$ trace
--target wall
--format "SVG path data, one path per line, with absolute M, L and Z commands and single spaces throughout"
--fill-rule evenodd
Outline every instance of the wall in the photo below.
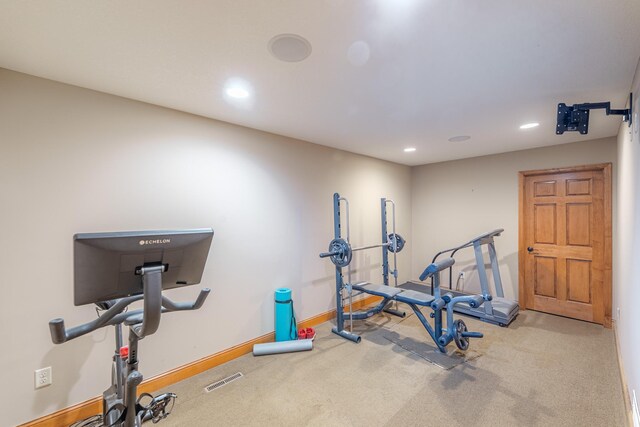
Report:
M 506 230 L 495 241 L 506 298 L 518 299 L 518 171 L 611 162 L 616 171 L 616 138 L 603 139 L 507 153 L 420 166 L 412 169 L 412 201 L 413 217 L 412 254 L 413 258 L 412 267 L 413 277 L 417 278 L 424 268 L 438 251 L 461 244 L 485 232 L 500 228 Z M 471 292 L 476 292 L 480 290 L 472 249 L 466 249 L 455 256 L 457 260 L 453 273 L 454 285 L 460 271 L 466 271 L 463 288 Z M 444 280 L 448 280 L 448 275 L 443 275 Z
M 637 303 L 640 299 L 640 264 L 639 260 L 640 248 L 640 137 L 638 120 L 640 89 L 640 65 L 633 83 L 634 111 L 634 125 L 630 129 L 625 123 L 621 126 L 618 138 L 618 166 L 617 173 L 618 181 L 617 194 L 619 202 L 617 212 L 617 227 L 614 231 L 614 258 L 613 271 L 614 293 L 613 308 L 621 359 L 630 396 L 635 389 L 636 395 L 640 394 L 640 343 L 638 329 L 640 322 L 640 311 L 637 307 Z M 616 320 L 616 310 L 619 306 L 620 316 Z
M 337 190 L 350 199 L 353 243 L 379 242 L 379 197 L 395 198 L 398 208 L 398 233 L 411 236 L 410 168 L 402 166 L 41 79 L 0 69 L 0 237 L 0 279 L 4 296 L 0 313 L 1 370 L 0 405 L 0 426 L 15 425 L 101 394 L 108 384 L 113 331 L 105 329 L 59 346 L 51 344 L 47 321 L 62 316 L 69 327 L 95 318 L 93 306 L 73 307 L 72 235 L 79 232 L 213 227 L 216 233 L 202 284 L 214 290 L 202 311 L 164 315 L 158 332 L 141 342 L 141 371 L 148 378 L 261 335 L 273 330 L 273 290 L 280 286 L 291 287 L 299 320 L 334 309 L 334 271 L 331 262 L 317 258 L 333 236 L 332 194 Z M 361 252 L 355 257 L 356 279 L 379 280 L 380 251 Z M 33 391 L 33 370 L 52 365 L 54 385 Z M 401 280 L 409 279 L 411 241 L 399 257 Z M 195 299 L 200 285 L 168 292 L 170 297 L 180 300 Z

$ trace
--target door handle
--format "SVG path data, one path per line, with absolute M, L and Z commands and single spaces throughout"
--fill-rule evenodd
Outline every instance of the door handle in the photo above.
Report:
M 529 253 L 533 252 L 534 248 L 530 246 L 528 248 L 527 246 L 527 250 Z

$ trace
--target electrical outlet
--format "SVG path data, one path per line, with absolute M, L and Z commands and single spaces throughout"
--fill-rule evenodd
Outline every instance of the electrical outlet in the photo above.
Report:
M 47 367 L 45 368 L 39 369 L 35 371 L 35 390 L 52 384 L 52 367 Z
M 620 307 L 617 307 L 617 315 L 616 320 L 620 320 L 620 314 L 621 316 Z

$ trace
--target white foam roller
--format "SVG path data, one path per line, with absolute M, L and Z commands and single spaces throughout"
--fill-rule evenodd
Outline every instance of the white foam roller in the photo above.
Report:
M 257 344 L 253 345 L 253 355 L 256 356 L 293 352 L 306 351 L 312 350 L 313 346 L 313 340 L 309 339 L 305 339 L 301 340 L 296 340 L 275 342 L 271 343 Z

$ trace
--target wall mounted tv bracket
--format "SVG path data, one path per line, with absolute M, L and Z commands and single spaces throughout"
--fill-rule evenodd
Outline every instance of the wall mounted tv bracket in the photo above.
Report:
M 632 120 L 631 111 L 631 107 L 627 109 L 610 109 L 610 102 L 600 102 L 596 103 L 590 103 L 576 104 L 568 106 L 564 103 L 559 103 L 557 111 L 557 121 L 556 134 L 560 135 L 567 131 L 577 131 L 581 134 L 588 134 L 589 112 L 594 109 L 605 109 L 607 115 L 622 115 L 624 121 L 631 125 Z M 629 105 L 632 106 L 633 104 L 632 94 L 630 94 Z

